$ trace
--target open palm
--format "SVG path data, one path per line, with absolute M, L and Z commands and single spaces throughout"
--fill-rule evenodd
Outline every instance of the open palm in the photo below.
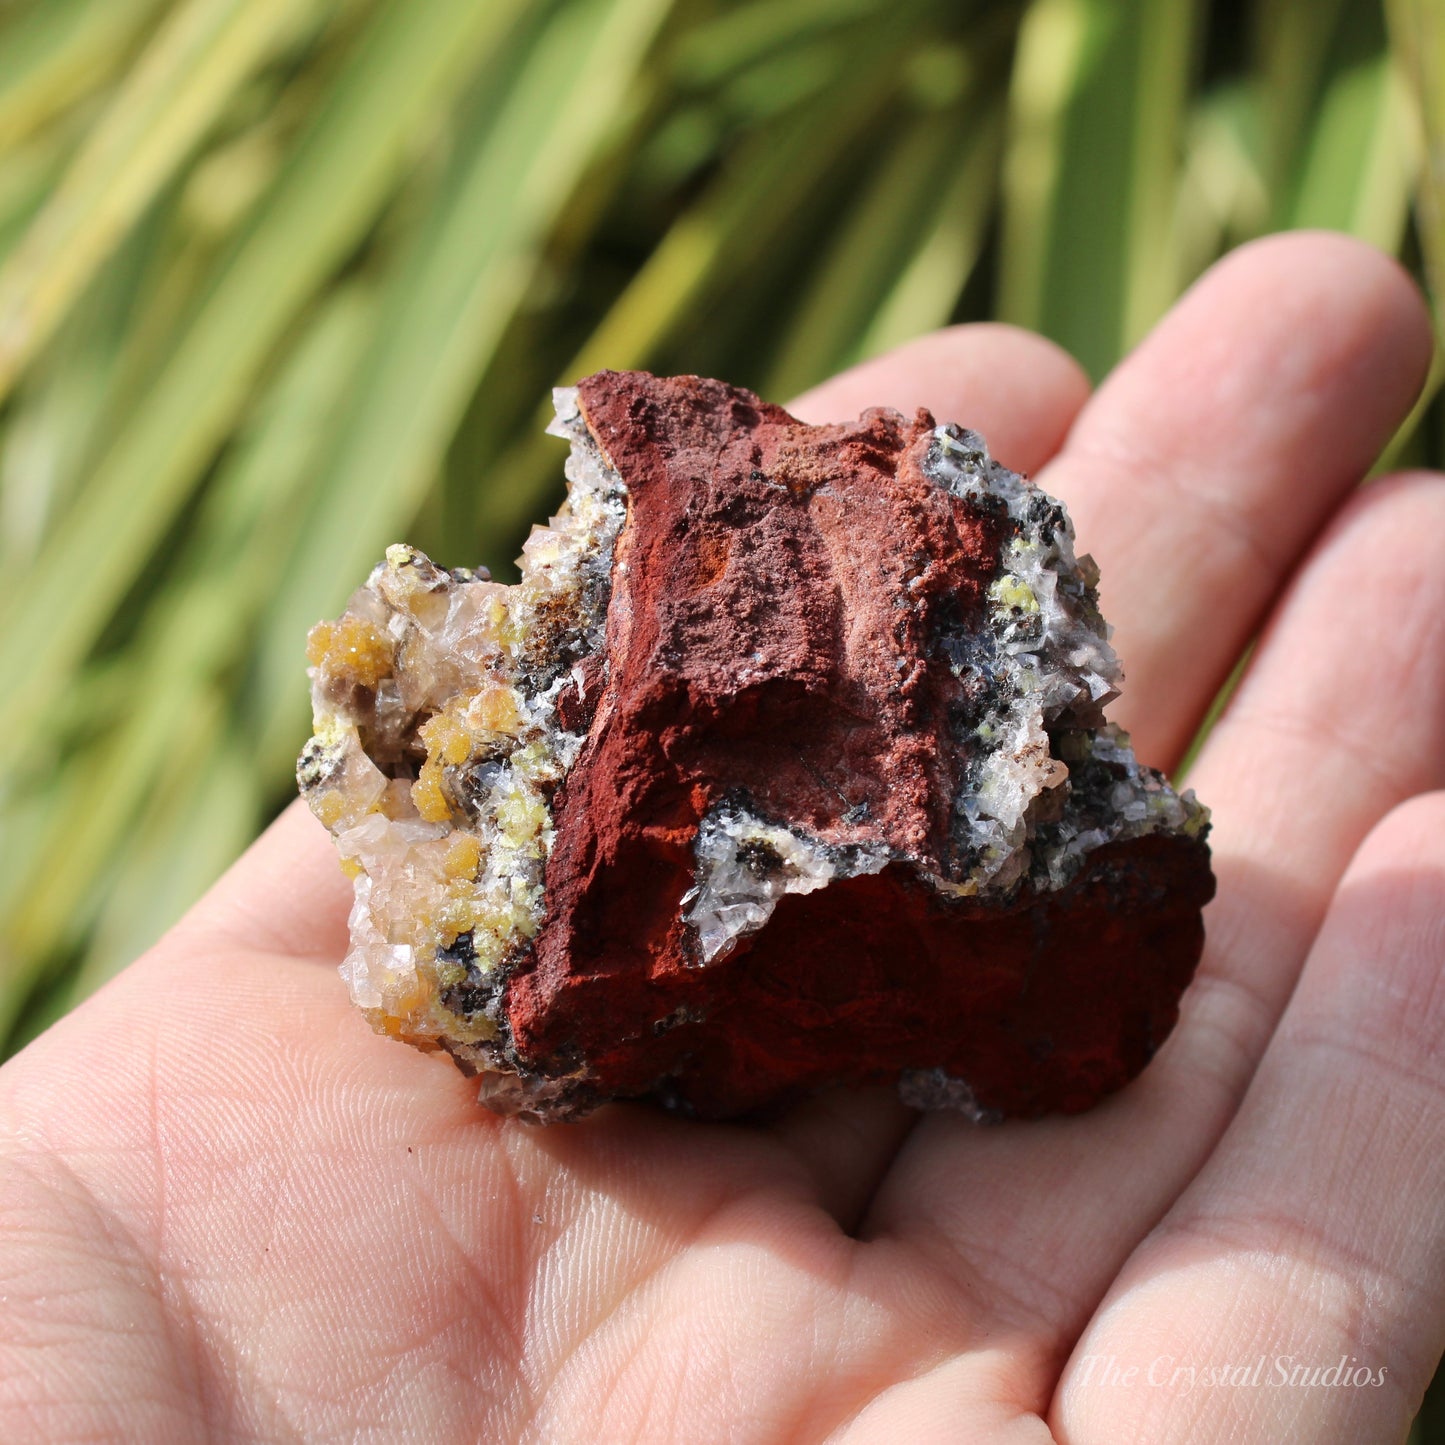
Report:
M 999 456 L 1069 503 L 1082 547 L 1098 557 L 1129 687 L 1117 710 L 1147 763 L 1174 766 L 1239 650 L 1259 633 L 1252 665 L 1189 780 L 1214 810 L 1219 897 L 1206 915 L 1209 945 L 1178 1029 L 1144 1077 L 1087 1116 L 980 1129 L 956 1117 L 909 1115 L 885 1091 L 825 1093 L 771 1126 L 698 1125 L 630 1104 L 546 1130 L 487 1115 L 452 1066 L 371 1035 L 337 979 L 349 893 L 322 828 L 293 807 L 154 951 L 0 1070 L 0 1439 L 556 1441 L 1370 1441 L 1402 1438 L 1445 1339 L 1445 987 L 1445 771 L 1445 484 L 1418 473 L 1355 488 L 1419 388 L 1430 340 L 1418 297 L 1389 261 L 1342 238 L 1294 235 L 1249 247 L 1214 269 L 1091 399 L 1075 366 L 1045 341 L 996 326 L 933 335 L 813 392 L 795 408 L 808 420 L 842 419 L 873 403 L 928 407 L 984 431 Z

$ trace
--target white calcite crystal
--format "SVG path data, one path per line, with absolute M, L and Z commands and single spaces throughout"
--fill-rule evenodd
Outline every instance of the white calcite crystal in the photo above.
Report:
M 738 939 L 762 929 L 780 898 L 789 893 L 800 894 L 816 891 L 833 881 L 879 871 L 892 860 L 888 850 L 831 845 L 808 835 L 805 830 L 774 825 L 735 804 L 721 804 L 703 818 L 695 843 L 696 883 L 682 898 L 683 917 L 696 936 L 700 963 L 709 963 L 730 951 Z
M 954 425 L 940 425 L 924 471 L 948 491 L 986 508 L 1003 508 L 1012 524 L 997 575 L 990 585 L 988 626 L 944 639 L 955 674 L 986 677 L 990 706 L 975 728 L 977 751 L 956 800 L 956 836 L 961 850 L 974 860 L 963 879 L 934 879 L 940 889 L 961 896 L 1006 894 L 1028 876 L 1037 888 L 1060 888 L 1072 879 L 1088 852 L 1102 844 L 1161 830 L 1200 834 L 1209 816 L 1190 791 L 1178 795 L 1160 774 L 1139 768 L 1126 734 L 1103 720 L 1103 707 L 1117 695 L 1123 674 L 1095 599 L 1099 572 L 1090 556 L 1076 557 L 1073 526 L 1063 505 L 992 458 L 981 435 Z M 1103 763 L 1090 787 L 1086 762 Z

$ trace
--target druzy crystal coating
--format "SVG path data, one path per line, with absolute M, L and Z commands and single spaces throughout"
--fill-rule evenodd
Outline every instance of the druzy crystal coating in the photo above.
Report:
M 513 1073 L 497 1042 L 506 1029 L 498 1009 L 503 984 L 545 917 L 544 872 L 551 836 L 550 798 L 583 742 L 559 717 L 558 701 L 565 690 L 580 697 L 585 681 L 579 663 L 601 651 L 612 547 L 623 520 L 625 489 L 588 439 L 571 393 L 559 393 L 554 433 L 572 441 L 567 503 L 548 528 L 536 528 L 525 545 L 520 585 L 494 584 L 483 570 L 441 569 L 411 547 L 392 546 L 337 623 L 319 623 L 309 637 L 315 731 L 298 764 L 298 781 L 314 812 L 332 832 L 354 885 L 350 950 L 340 969 L 353 999 L 381 1031 L 426 1047 L 445 1047 L 468 1068 Z
M 845 426 L 809 427 L 740 389 L 698 379 L 604 372 L 557 394 L 554 433 L 570 442 L 567 503 L 526 541 L 516 586 L 393 546 L 338 620 L 316 626 L 309 643 L 316 732 L 297 768 L 303 794 L 333 835 L 356 890 L 344 979 L 377 1030 L 457 1059 L 494 1110 L 545 1120 L 573 1117 L 611 1098 L 644 1097 L 713 1118 L 779 1105 L 825 1084 L 895 1081 L 907 1102 L 988 1117 L 1083 1108 L 1139 1071 L 1170 1028 L 1203 942 L 1200 911 L 1212 892 L 1204 808 L 1135 760 L 1127 737 L 1103 717 L 1121 682 L 1088 557 L 1078 557 L 1063 505 L 992 459 L 978 433 L 878 409 Z

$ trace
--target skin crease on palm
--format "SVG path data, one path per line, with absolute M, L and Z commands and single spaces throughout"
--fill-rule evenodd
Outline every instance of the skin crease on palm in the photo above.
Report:
M 294 806 L 155 949 L 0 1070 L 0 1440 L 1012 1442 L 1365 1442 L 1402 1440 L 1445 1341 L 1445 796 L 1445 479 L 1418 473 L 1357 485 L 1421 386 L 1431 341 L 1422 301 L 1392 261 L 1341 237 L 1298 234 L 1251 245 L 1214 268 L 1091 398 L 1075 364 L 1043 340 L 1000 326 L 967 326 L 924 338 L 813 391 L 795 407 L 808 420 L 847 419 L 867 405 L 923 406 L 984 431 L 999 457 L 1068 502 L 1084 549 L 1096 555 L 1128 682 L 1116 709 L 1148 763 L 1174 765 L 1238 652 L 1258 635 L 1250 669 L 1189 778 L 1214 811 L 1218 898 L 1207 911 L 1207 952 L 1175 1033 L 1142 1078 L 1086 1116 L 980 1129 L 955 1116 L 914 1117 L 883 1091 L 825 1093 L 773 1125 L 698 1125 L 630 1104 L 545 1130 L 488 1115 L 452 1066 L 373 1035 L 337 979 L 349 893 L 323 829 Z M 1380 1383 L 1282 1386 L 1277 1362 L 1319 1371 L 1347 1357 Z M 1263 1361 L 1260 1383 L 1218 1383 L 1213 1370 Z

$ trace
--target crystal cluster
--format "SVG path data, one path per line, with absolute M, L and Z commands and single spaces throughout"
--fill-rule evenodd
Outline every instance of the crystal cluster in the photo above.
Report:
M 526 542 L 515 587 L 393 546 L 338 621 L 318 624 L 309 641 L 316 731 L 297 768 L 303 794 L 333 834 L 356 891 L 344 979 L 379 1031 L 455 1057 L 493 1109 L 541 1120 L 573 1117 L 612 1097 L 645 1097 L 713 1118 L 776 1105 L 828 1083 L 895 1080 L 907 1102 L 990 1117 L 1082 1108 L 1134 1076 L 1169 1030 L 1202 946 L 1201 909 L 1212 893 L 1205 809 L 1135 760 L 1127 737 L 1103 718 L 1121 677 L 1097 604 L 1097 575 L 1060 504 L 993 460 L 976 432 L 875 409 L 848 426 L 809 427 L 742 390 L 700 379 L 603 372 L 557 394 L 554 432 L 571 443 L 566 504 Z

